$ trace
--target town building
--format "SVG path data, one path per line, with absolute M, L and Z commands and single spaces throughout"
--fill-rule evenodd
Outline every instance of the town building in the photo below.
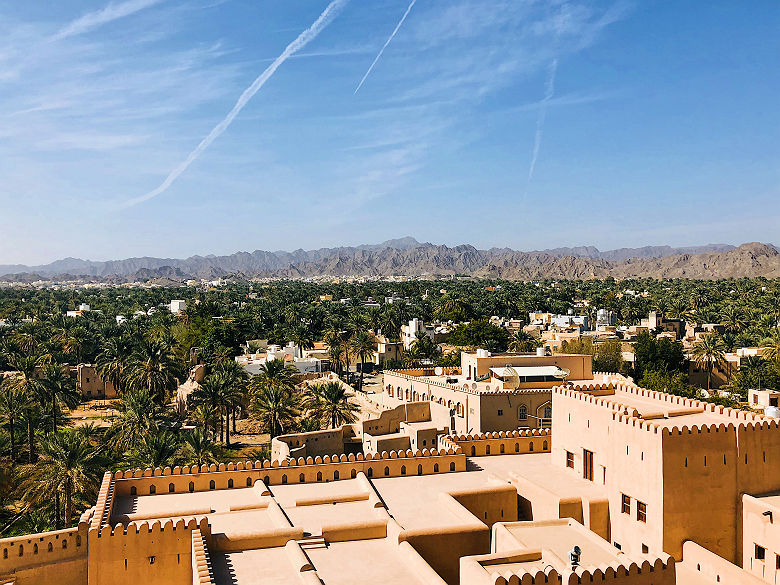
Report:
M 559 354 L 549 356 L 539 353 L 492 353 L 481 349 L 461 352 L 461 366 L 457 368 L 422 368 L 399 370 L 385 370 L 384 378 L 383 406 L 394 406 L 410 402 L 429 401 L 448 408 L 450 415 L 449 427 L 451 432 L 464 433 L 541 428 L 550 426 L 552 409 L 551 388 L 565 379 L 593 382 L 592 356 Z
M 169 309 L 172 314 L 177 315 L 182 312 L 186 310 L 186 300 L 171 300 L 169 305 Z
M 76 368 L 76 387 L 83 397 L 90 399 L 111 399 L 116 398 L 117 394 L 116 390 L 112 382 L 103 380 L 97 370 L 97 366 L 90 364 L 79 364 Z

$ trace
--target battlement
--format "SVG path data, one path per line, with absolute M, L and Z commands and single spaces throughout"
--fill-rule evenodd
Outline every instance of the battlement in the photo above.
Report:
M 198 527 L 192 531 L 192 585 L 214 585 L 213 573 L 207 546 L 204 536 L 200 529 Z
M 514 574 L 510 571 L 498 572 L 492 572 L 490 576 L 490 580 L 493 585 L 539 585 L 562 584 L 562 577 L 553 567 L 548 567 L 544 570 L 539 570 L 534 573 L 526 572 L 522 576 Z
M 0 575 L 10 574 L 26 567 L 51 563 L 57 563 L 82 557 L 86 559 L 88 522 L 83 519 L 77 527 L 66 529 L 0 539 Z
M 511 454 L 538 453 L 551 452 L 551 429 L 534 429 L 492 432 L 469 435 L 442 436 L 439 440 L 439 446 L 444 447 L 454 444 L 467 455 L 472 457 L 479 456 Z

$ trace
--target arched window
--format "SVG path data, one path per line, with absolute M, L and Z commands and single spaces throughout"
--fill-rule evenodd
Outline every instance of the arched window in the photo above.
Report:
M 474 445 L 472 445 L 471 448 L 471 455 L 472 457 L 476 456 L 476 449 Z
M 20 545 L 19 547 L 18 556 L 23 556 L 23 545 Z M 64 540 L 63 542 L 65 542 Z
M 194 482 L 190 481 L 189 484 L 188 488 L 190 493 L 194 492 Z
M 486 445 L 486 455 L 490 455 L 491 454 L 491 450 L 490 445 Z
M 515 443 L 514 448 L 515 453 L 518 453 L 519 451 L 519 443 Z
M 215 488 L 215 481 L 213 480 L 211 480 L 209 484 L 209 488 L 210 490 L 214 490 Z
M 33 554 L 37 555 L 39 551 L 38 548 L 38 543 L 34 544 Z
M 545 441 L 543 443 L 543 450 L 546 451 L 548 450 L 548 443 L 549 442 Z
M 321 482 L 322 480 L 322 472 L 318 471 L 317 474 L 317 482 Z
M 169 483 L 168 489 L 169 493 L 174 493 L 175 491 L 175 487 L 174 483 Z
M 3 558 L 6 559 L 8 558 L 8 550 L 9 549 L 5 548 L 3 554 Z M 49 547 L 51 547 L 51 543 L 49 543 Z M 51 548 L 50 549 L 51 551 Z
M 389 466 L 386 466 L 384 469 L 384 476 L 389 476 L 390 473 Z
M 133 496 L 137 495 L 137 487 L 135 486 L 131 486 L 130 489 L 130 495 Z
M 234 480 L 232 478 L 228 480 L 227 488 L 233 488 L 234 486 Z
M 534 444 L 532 440 L 530 443 L 529 441 L 529 452 L 533 452 L 534 450 Z
M 52 552 L 53 550 L 53 543 L 49 541 L 47 549 L 48 552 Z M 6 557 L 7 559 L 7 555 L 6 553 Z
M 268 475 L 264 476 L 264 480 L 263 480 L 266 486 L 268 486 L 270 483 L 270 479 Z M 248 478 L 248 485 L 252 485 L 251 480 L 251 478 Z
M 63 540 L 62 543 L 62 549 L 67 549 L 67 540 Z
M 350 476 L 352 479 L 356 478 L 356 469 L 353 468 L 351 471 Z M 369 476 L 370 478 L 370 475 Z
M 300 473 L 299 478 L 299 483 L 305 483 L 305 475 L 304 473 Z
M 450 465 L 450 471 L 454 472 L 455 470 L 455 462 L 451 462 Z
M 552 414 L 552 410 L 550 406 L 546 406 L 544 410 L 544 418 L 548 418 L 547 419 L 551 418 Z
M 338 470 L 335 470 L 334 473 L 334 481 L 336 481 L 340 479 L 340 475 Z
M 527 418 L 527 409 L 526 405 L 520 405 L 518 408 L 518 420 L 526 420 Z
M 417 475 L 422 475 L 423 471 L 423 468 L 421 464 L 419 464 L 418 467 L 417 471 Z
M 282 484 L 286 484 L 288 483 L 288 479 L 286 474 L 283 474 L 282 479 Z
M 505 446 L 502 442 L 500 445 L 500 452 L 501 454 L 505 453 Z
M 434 465 L 434 473 L 438 473 L 439 471 L 439 465 L 440 464 L 436 463 Z
M 406 475 L 406 466 L 404 465 L 402 465 L 401 470 L 401 475 Z
M 371 478 L 372 476 L 373 478 L 373 468 L 371 467 L 369 467 L 367 471 L 367 477 Z
M 152 494 L 156 494 L 156 487 L 153 483 L 151 486 L 150 484 L 149 493 Z

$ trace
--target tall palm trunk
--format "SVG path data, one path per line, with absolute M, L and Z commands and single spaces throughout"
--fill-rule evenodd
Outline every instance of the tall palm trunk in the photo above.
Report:
M 236 420 L 238 415 L 239 409 L 240 408 L 235 406 L 233 407 L 232 416 L 233 433 L 234 435 L 237 433 Z
M 14 431 L 15 421 L 13 417 L 10 417 L 9 420 L 10 446 L 10 452 L 12 464 L 16 459 L 16 448 L 15 435 Z
M 228 447 L 230 444 L 230 410 L 226 405 L 225 410 L 225 443 Z
M 363 385 L 363 379 L 365 364 L 365 360 L 363 356 L 361 356 L 361 367 L 359 383 L 359 391 L 362 391 Z
M 65 484 L 65 527 L 68 528 L 71 526 L 72 510 L 73 506 L 72 503 L 72 487 L 70 484 L 70 480 L 67 480 Z
M 56 394 L 53 394 L 52 397 L 51 411 L 52 419 L 52 429 L 55 434 L 57 430 L 56 411 Z
M 61 525 L 61 518 L 60 514 L 61 512 L 60 508 L 61 506 L 60 499 L 60 495 L 59 491 L 55 491 L 55 530 L 59 529 Z
M 32 417 L 28 414 L 27 428 L 28 438 L 28 446 L 29 450 L 28 455 L 28 463 L 33 463 L 35 458 L 34 447 L 34 430 L 32 422 Z

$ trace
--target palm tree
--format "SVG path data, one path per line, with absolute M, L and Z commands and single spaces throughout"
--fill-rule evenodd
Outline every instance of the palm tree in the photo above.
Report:
M 360 330 L 354 335 L 350 343 L 351 348 L 353 353 L 360 362 L 361 366 L 359 385 L 359 390 L 362 391 L 363 385 L 363 380 L 366 358 L 372 356 L 376 348 L 376 340 L 372 335 L 365 331 Z
M 92 445 L 83 435 L 73 430 L 62 430 L 45 437 L 41 443 L 41 455 L 38 463 L 25 468 L 24 479 L 20 486 L 23 500 L 30 505 L 39 505 L 51 502 L 52 494 L 63 494 L 65 502 L 65 527 L 70 527 L 73 516 L 74 498 L 91 499 L 95 497 L 99 486 L 100 478 L 105 462 Z M 59 525 L 59 509 L 57 505 L 55 523 Z
M 718 335 L 713 333 L 704 336 L 692 346 L 692 355 L 697 365 L 706 367 L 707 373 L 707 390 L 710 391 L 713 366 L 725 363 L 725 345 L 722 338 Z
M 8 425 L 8 429 L 10 440 L 10 453 L 12 464 L 16 459 L 15 424 L 22 418 L 26 407 L 26 398 L 23 392 L 16 385 L 11 382 L 0 379 L 0 421 Z
M 517 330 L 510 338 L 508 347 L 509 351 L 518 352 L 526 352 L 533 351 L 535 348 L 540 346 L 540 342 L 530 334 L 522 330 Z
M 333 381 L 322 384 L 311 385 L 307 391 L 304 404 L 306 408 L 315 414 L 315 416 L 333 428 L 346 424 L 352 424 L 356 419 L 361 407 L 350 400 L 354 395 L 348 392 L 345 385 L 337 381 Z
M 115 446 L 119 449 L 133 449 L 139 446 L 146 435 L 153 433 L 160 429 L 161 423 L 161 409 L 146 389 L 127 390 L 118 405 L 119 417 L 113 424 L 110 430 Z
M 213 428 L 212 428 L 214 440 L 216 440 L 219 431 L 217 423 L 221 423 L 221 412 L 223 388 L 226 382 L 225 376 L 218 373 L 212 373 L 204 379 L 197 389 L 192 392 L 192 399 L 194 404 L 205 406 L 213 416 L 212 420 Z
M 280 359 L 275 359 L 262 364 L 259 372 L 251 381 L 256 388 L 262 387 L 267 388 L 276 388 L 284 391 L 290 393 L 295 389 L 295 383 L 293 378 L 298 372 L 293 366 L 286 365 L 284 361 Z
M 184 462 L 191 465 L 195 464 L 199 466 L 216 462 L 216 446 L 214 442 L 209 439 L 208 434 L 201 429 L 197 429 L 194 431 L 186 434 L 182 443 L 179 449 L 179 455 Z
M 762 346 L 766 348 L 763 353 L 763 358 L 780 363 L 780 328 L 773 328 L 770 336 L 763 341 Z
M 293 423 L 298 415 L 298 402 L 297 397 L 281 387 L 273 385 L 261 385 L 255 390 L 252 407 L 258 419 L 260 419 L 268 430 L 272 439 L 280 434 Z
M 177 386 L 177 376 L 181 375 L 183 369 L 177 360 L 170 347 L 158 340 L 145 340 L 140 347 L 130 369 L 130 382 L 133 387 L 146 389 L 151 396 L 159 403 L 163 403 Z
M 60 364 L 49 364 L 43 368 L 42 389 L 42 393 L 50 406 L 50 413 L 52 420 L 52 431 L 57 432 L 57 414 L 58 406 L 62 405 L 68 408 L 74 408 L 81 402 L 81 396 L 76 390 L 74 382 Z
M 171 431 L 163 430 L 164 431 L 153 432 L 145 434 L 142 440 L 137 446 L 130 458 L 132 464 L 140 467 L 161 468 L 168 466 L 174 466 L 177 462 L 177 455 L 179 448 L 177 437 Z
M 129 365 L 133 346 L 132 341 L 128 338 L 120 336 L 115 336 L 107 339 L 103 345 L 103 350 L 97 357 L 97 371 L 103 380 L 112 384 L 119 395 L 124 391 L 129 371 Z
M 331 363 L 331 367 L 336 371 L 337 375 L 342 376 L 342 362 L 344 353 L 344 349 L 340 344 L 329 345 L 329 356 Z
M 45 364 L 45 358 L 31 354 L 17 354 L 11 357 L 11 363 L 17 372 L 14 382 L 25 398 L 24 417 L 27 423 L 28 445 L 28 463 L 32 463 L 35 458 L 35 443 L 34 436 L 35 428 L 40 419 L 39 406 L 43 392 L 42 384 L 38 375 L 38 369 Z

